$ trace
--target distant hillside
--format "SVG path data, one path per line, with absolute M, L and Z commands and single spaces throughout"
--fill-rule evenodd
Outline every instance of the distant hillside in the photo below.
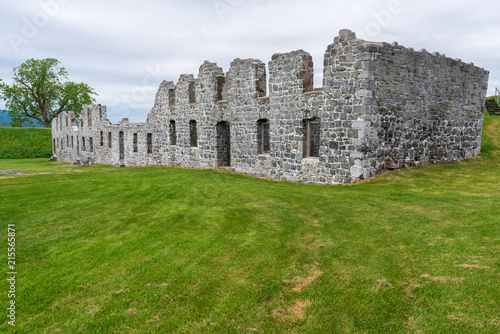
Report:
M 0 110 L 0 126 L 5 126 L 3 127 L 10 126 L 10 118 L 6 111 L 2 110 Z
M 10 127 L 10 118 L 6 110 L 1 110 L 0 108 L 0 126 L 6 127 Z M 37 121 L 33 121 L 33 126 L 29 126 L 29 127 L 43 127 L 44 126 Z M 28 127 L 28 126 L 29 125 L 25 125 L 22 127 Z

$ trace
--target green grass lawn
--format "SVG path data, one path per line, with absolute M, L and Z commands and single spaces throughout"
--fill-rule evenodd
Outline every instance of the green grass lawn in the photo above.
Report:
M 51 129 L 47 128 L 22 128 L 0 127 L 0 159 L 50 158 L 52 156 Z
M 473 333 L 500 333 L 500 118 L 486 117 L 483 153 L 478 157 L 462 163 L 397 170 L 358 184 L 343 186 L 320 186 L 261 180 L 221 171 L 155 167 L 139 168 L 116 168 L 109 166 L 72 166 L 40 160 L 0 160 L 0 170 L 17 170 L 34 174 L 0 179 L 0 219 L 2 226 L 0 261 L 7 273 L 7 224 L 15 224 L 17 236 L 16 328 L 19 333 Z M 6 323 L 8 282 L 0 283 L 3 318 L 0 332 L 12 330 Z

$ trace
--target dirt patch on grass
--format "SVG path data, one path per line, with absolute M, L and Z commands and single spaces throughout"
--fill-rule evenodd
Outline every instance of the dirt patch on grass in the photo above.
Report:
M 375 288 L 376 290 L 383 289 L 388 289 L 393 288 L 393 285 L 389 282 L 387 280 L 383 279 L 384 280 L 377 280 Z
M 149 283 L 145 285 L 145 288 L 162 288 L 168 286 L 168 284 L 167 283 L 155 284 L 153 284 Z
M 462 314 L 457 314 L 459 315 L 448 315 L 447 318 L 452 321 L 455 322 L 465 324 L 470 323 L 470 319 L 466 315 Z
M 295 303 L 290 309 L 291 314 L 292 314 L 298 318 L 301 319 L 305 318 L 304 317 L 305 308 L 311 303 L 307 300 L 303 300 L 305 301 L 298 300 L 300 301 L 296 301 Z
M 307 249 L 312 251 L 324 248 L 326 247 L 326 245 L 321 243 L 319 244 L 314 244 L 316 245 L 306 247 Z
M 427 274 L 425 274 L 420 277 L 422 278 L 437 283 L 461 283 L 463 280 L 463 278 L 445 277 L 433 277 Z
M 127 315 L 132 316 L 132 315 L 136 315 L 140 312 L 136 309 L 128 309 L 126 312 Z
M 114 294 L 119 295 L 124 294 L 130 292 L 130 290 L 128 289 L 124 289 L 114 292 Z
M 74 302 L 74 295 L 73 297 L 70 293 L 68 296 L 59 298 L 60 299 L 56 300 L 52 306 L 52 310 L 54 311 L 61 308 L 66 307 L 69 305 L 72 305 Z
M 32 173 L 23 172 L 19 171 L 0 170 L 0 176 L 4 176 L 6 175 L 10 176 L 23 175 L 36 175 Z
M 97 305 L 90 305 L 87 309 L 87 311 L 88 315 L 92 316 L 98 312 L 100 311 L 100 307 Z
M 13 177 L 20 176 L 25 176 L 42 175 L 61 174 L 80 173 L 87 172 L 86 170 L 76 169 L 75 170 L 71 170 L 57 171 L 56 173 L 52 172 L 45 172 L 33 173 L 18 171 L 0 170 L 0 179 L 15 178 Z M 63 167 L 67 167 L 69 166 L 65 166 Z M 62 166 L 57 166 L 60 167 Z
M 146 322 L 147 323 L 157 323 L 161 320 L 160 319 L 158 315 L 153 316 L 150 320 L 149 318 Z
M 321 276 L 323 275 L 323 271 L 319 270 L 314 270 L 314 271 L 311 276 L 306 278 L 296 277 L 294 280 L 295 284 L 292 288 L 292 291 L 299 293 L 301 293 L 303 288 L 311 284 L 317 279 Z
M 55 174 L 52 172 L 48 172 L 32 173 L 17 171 L 1 170 L 0 173 L 0 179 L 13 178 L 16 176 L 25 176 L 40 175 L 44 175 Z
M 478 265 L 460 264 L 462 265 L 458 265 L 459 268 L 466 269 L 491 269 L 491 267 Z
M 408 295 L 411 298 L 415 298 L 415 296 L 413 293 L 416 289 L 421 288 L 423 285 L 419 283 L 418 283 L 417 279 L 412 279 L 407 285 L 404 289 L 404 290 Z
M 305 311 L 306 307 L 310 305 L 310 300 L 298 300 L 291 306 L 285 309 L 279 308 L 281 309 L 275 309 L 272 314 L 274 318 L 281 322 L 287 322 L 294 321 L 298 319 L 304 319 L 305 315 Z
M 452 314 L 447 316 L 448 319 L 453 322 L 468 325 L 472 325 L 476 327 L 483 328 L 487 326 L 499 326 L 500 322 L 496 319 L 473 318 L 471 318 L 464 314 L 455 314 L 457 315 Z
M 420 333 L 417 329 L 417 319 L 416 319 L 413 317 L 409 317 L 407 321 L 405 323 L 405 327 L 413 333 Z

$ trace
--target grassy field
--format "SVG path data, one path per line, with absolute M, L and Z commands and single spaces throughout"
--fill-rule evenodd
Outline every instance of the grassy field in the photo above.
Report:
M 0 159 L 50 158 L 52 156 L 51 129 L 45 128 L 22 128 L 0 127 Z
M 221 171 L 155 167 L 139 168 L 116 168 L 109 166 L 73 166 L 41 160 L 0 160 L 0 170 L 24 171 L 35 175 L 8 176 L 0 181 L 0 219 L 4 235 L 0 240 L 0 261 L 7 273 L 7 223 L 16 225 L 16 328 L 19 333 L 423 333 L 499 333 L 500 326 L 500 118 L 486 117 L 483 154 L 463 163 L 403 169 L 355 185 L 323 186 L 261 180 Z M 0 285 L 4 320 L 0 326 L 1 333 L 11 330 L 5 321 L 8 285 L 4 279 Z

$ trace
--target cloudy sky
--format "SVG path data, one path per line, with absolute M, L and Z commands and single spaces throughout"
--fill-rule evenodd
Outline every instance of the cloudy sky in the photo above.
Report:
M 490 0 L 423 0 L 417 1 L 395 0 L 185 0 L 134 0 L 23 0 L 19 1 L 2 1 L 0 8 L 0 78 L 10 83 L 13 67 L 21 64 L 28 58 L 40 59 L 50 57 L 58 59 L 67 70 L 71 81 L 88 83 L 99 94 L 97 102 L 108 106 L 108 118 L 114 123 L 127 116 L 131 122 L 144 121 L 154 102 L 155 93 L 162 79 L 176 82 L 182 73 L 198 74 L 199 67 L 206 60 L 216 62 L 227 72 L 230 62 L 236 58 L 256 58 L 268 63 L 274 53 L 304 49 L 312 55 L 315 63 L 315 87 L 321 87 L 323 54 L 340 29 L 351 29 L 363 40 L 394 42 L 418 50 L 424 48 L 430 52 L 438 51 L 450 57 L 473 63 L 490 71 L 489 95 L 493 95 L 496 87 L 500 88 L 500 3 Z M 5 106 L 0 100 L 0 110 Z

